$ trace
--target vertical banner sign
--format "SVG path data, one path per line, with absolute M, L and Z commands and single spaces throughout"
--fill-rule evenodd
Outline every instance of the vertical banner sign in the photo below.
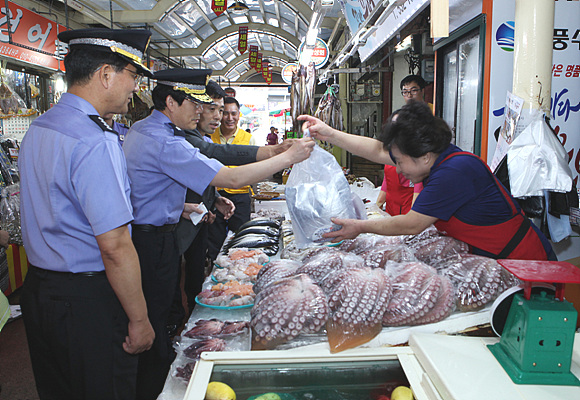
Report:
M 59 69 L 59 60 L 56 55 L 65 56 L 68 49 L 66 45 L 58 41 L 57 34 L 67 29 L 65 27 L 27 9 L 8 1 L 9 15 L 9 22 L 6 16 L 5 3 L 1 1 L 0 18 L 0 55 L 55 70 Z M 10 42 L 8 32 L 8 21 L 10 25 L 12 44 Z M 63 71 L 65 66 L 60 66 Z
M 247 50 L 247 43 L 248 27 L 246 26 L 240 26 L 239 28 L 239 32 L 238 49 L 241 55 L 242 54 Z
M 212 0 L 211 8 L 217 16 L 219 16 L 225 11 L 226 5 L 226 0 Z
M 272 70 L 270 69 L 269 68 L 267 73 L 266 80 L 266 81 L 269 86 L 272 82 Z
M 264 60 L 263 62 L 262 60 L 262 70 L 259 72 L 261 72 L 264 79 L 266 80 L 268 72 L 269 66 L 269 62 Z
M 262 53 L 258 52 L 257 55 L 256 60 L 256 64 L 254 68 L 259 72 L 261 73 L 262 71 Z
M 256 45 L 250 45 L 249 60 L 249 64 L 252 68 L 256 68 L 258 50 L 258 46 Z

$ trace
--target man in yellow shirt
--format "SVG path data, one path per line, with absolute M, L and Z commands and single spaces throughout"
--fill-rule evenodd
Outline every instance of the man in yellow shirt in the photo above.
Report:
M 244 223 L 250 220 L 251 205 L 250 186 L 246 186 L 239 189 L 221 188 L 217 188 L 220 195 L 229 199 L 234 203 L 235 207 L 234 215 L 227 221 L 219 211 L 216 211 L 216 218 L 213 224 L 209 226 L 208 239 L 208 255 L 213 261 L 216 258 L 229 230 L 235 232 Z M 225 97 L 224 102 L 224 109 L 221 124 L 214 132 L 211 136 L 212 141 L 219 144 L 256 145 L 256 139 L 248 132 L 238 127 L 240 115 L 240 106 L 238 101 L 233 97 Z

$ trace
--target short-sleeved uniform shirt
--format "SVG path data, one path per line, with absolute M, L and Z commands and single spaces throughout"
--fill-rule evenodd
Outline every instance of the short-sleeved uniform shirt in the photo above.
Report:
M 57 105 L 33 121 L 22 142 L 18 160 L 21 179 L 21 220 L 24 244 L 30 263 L 44 269 L 69 272 L 103 271 L 104 266 L 95 237 L 131 222 L 133 218 L 130 200 L 130 187 L 126 169 L 126 163 L 118 137 L 115 133 L 104 130 L 88 116 L 99 114 L 88 101 L 69 93 L 64 93 Z
M 133 124 L 126 137 L 123 147 L 127 161 L 128 173 L 131 183 L 131 199 L 134 210 L 134 224 L 149 224 L 157 226 L 177 223 L 183 210 L 187 187 L 201 195 L 223 165 L 219 161 L 207 158 L 181 136 L 176 136 L 170 120 L 166 115 L 154 109 L 152 114 L 146 118 Z

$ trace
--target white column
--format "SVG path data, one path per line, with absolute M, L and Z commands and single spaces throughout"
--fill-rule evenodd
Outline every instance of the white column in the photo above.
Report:
M 554 0 L 515 0 L 515 30 L 513 84 L 512 92 L 525 100 L 524 109 L 541 109 L 548 113 L 550 108 L 552 67 L 552 51 L 555 5 Z

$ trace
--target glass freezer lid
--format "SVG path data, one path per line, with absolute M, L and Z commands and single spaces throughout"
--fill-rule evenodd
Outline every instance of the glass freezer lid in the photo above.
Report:
M 320 398 L 335 399 L 339 398 L 350 399 L 369 399 L 371 393 L 387 393 L 395 387 L 402 385 L 409 385 L 404 372 L 398 360 L 392 360 L 325 362 L 283 363 L 261 364 L 215 365 L 209 381 L 224 382 L 236 389 L 237 398 L 243 400 L 251 396 L 268 392 L 291 393 L 300 398 L 310 395 Z
M 397 386 L 401 385 L 415 387 L 414 391 L 416 400 L 435 399 L 439 397 L 427 396 L 424 387 L 424 378 L 417 360 L 409 347 L 382 347 L 370 349 L 353 349 L 331 355 L 327 349 L 305 350 L 300 348 L 291 350 L 202 353 L 201 360 L 197 362 L 183 400 L 203 400 L 208 382 L 222 382 L 233 388 L 239 400 L 245 400 L 254 396 L 269 392 L 294 394 L 293 399 L 301 399 L 363 400 L 381 398 Z

